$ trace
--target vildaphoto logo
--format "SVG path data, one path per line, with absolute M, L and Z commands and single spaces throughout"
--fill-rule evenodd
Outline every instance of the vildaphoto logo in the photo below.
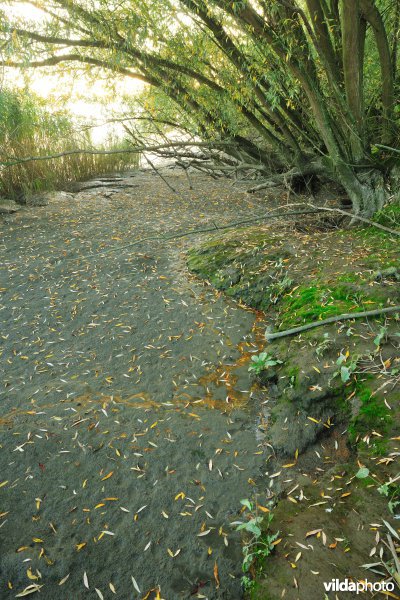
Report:
M 328 582 L 324 582 L 325 592 L 354 592 L 357 594 L 364 593 L 368 591 L 375 592 L 393 592 L 395 587 L 393 582 L 387 581 L 369 582 L 368 580 L 358 581 L 353 581 L 346 578 L 345 580 L 333 579 Z

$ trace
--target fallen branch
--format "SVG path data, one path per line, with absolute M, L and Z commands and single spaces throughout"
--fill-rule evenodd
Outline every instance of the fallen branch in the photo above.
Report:
M 266 333 L 265 337 L 268 342 L 280 338 L 296 334 L 314 328 L 344 320 L 354 319 L 380 315 L 392 312 L 400 311 L 400 306 L 393 306 L 380 309 L 355 313 L 347 313 L 331 317 L 326 319 L 290 329 L 281 332 L 273 333 Z
M 376 144 L 375 143 L 376 147 L 387 150 L 400 154 L 400 149 L 395 148 L 385 145 L 380 144 Z
M 352 219 L 355 219 L 368 224 L 384 231 L 400 237 L 400 230 L 395 230 L 382 225 L 364 217 L 359 216 L 355 214 L 347 212 L 343 210 L 336 208 L 322 207 L 318 207 L 310 203 L 305 204 L 311 208 L 318 209 L 322 211 L 336 212 L 342 214 L 346 216 L 351 216 Z
M 267 213 L 262 216 L 235 222 L 221 226 L 213 225 L 215 226 L 203 229 L 192 230 L 168 236 L 157 235 L 139 239 L 126 245 L 110 248 L 82 256 L 70 257 L 66 258 L 70 260 L 79 260 L 89 258 L 93 256 L 119 251 L 148 241 L 167 241 L 181 238 L 193 235 L 207 233 L 211 233 L 259 221 L 269 218 L 281 218 L 289 216 L 318 213 L 320 211 L 314 210 L 308 210 L 304 211 L 294 211 L 286 213 L 273 214 Z M 62 259 L 57 259 L 52 262 L 58 262 Z

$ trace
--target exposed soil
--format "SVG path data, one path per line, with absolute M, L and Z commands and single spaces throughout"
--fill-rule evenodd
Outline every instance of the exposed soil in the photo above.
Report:
M 205 244 L 203 235 L 164 241 L 160 236 L 222 225 L 266 212 L 264 201 L 225 181 L 192 176 L 193 190 L 183 175 L 173 170 L 167 176 L 177 195 L 152 173 L 127 174 L 98 189 L 90 187 L 46 207 L 24 209 L 0 223 L 2 238 L 2 392 L 0 423 L 0 598 L 13 598 L 22 592 L 38 591 L 44 600 L 92 598 L 182 599 L 197 598 L 236 600 L 242 598 L 242 540 L 230 523 L 238 519 L 244 497 L 275 513 L 271 529 L 281 532 L 273 553 L 263 564 L 252 566 L 252 597 L 265 600 L 325 598 L 323 583 L 335 577 L 380 579 L 359 565 L 375 561 L 387 533 L 382 517 L 397 527 L 386 498 L 376 488 L 397 474 L 400 397 L 390 370 L 399 367 L 396 315 L 377 323 L 343 323 L 307 334 L 267 346 L 283 363 L 252 383 L 248 373 L 250 357 L 265 347 L 264 330 L 275 322 L 282 327 L 344 311 L 398 300 L 398 250 L 382 239 L 331 231 L 313 237 L 284 222 L 222 234 L 217 230 Z M 346 385 L 335 375 L 337 357 L 344 352 L 347 366 L 358 353 L 368 356 Z M 366 480 L 354 477 L 361 464 L 371 470 Z M 214 288 L 189 273 L 185 260 L 191 247 L 189 255 L 189 265 Z M 373 342 L 383 326 L 387 329 L 378 346 Z M 352 594 L 328 593 L 327 598 L 350 598 Z
M 196 228 L 215 220 L 222 224 L 259 209 L 257 200 L 225 183 L 197 176 L 191 191 L 185 177 L 172 171 L 167 179 L 180 193 L 175 195 L 156 175 L 146 172 L 125 178 L 123 191 L 94 189 L 76 194 L 75 199 L 23 210 L 1 223 L 2 302 L 1 311 L 2 365 L 0 497 L 1 552 L 0 557 L 0 598 L 13 598 L 31 585 L 39 585 L 41 599 L 98 597 L 127 599 L 159 596 L 166 599 L 200 597 L 229 599 L 241 597 L 241 541 L 229 523 L 241 508 L 240 500 L 256 492 L 265 453 L 255 434 L 258 407 L 252 398 L 247 370 L 250 353 L 258 350 L 262 323 L 254 311 L 244 310 L 188 275 L 183 256 L 194 238 L 165 242 L 154 240 L 126 248 L 122 247 L 143 237 Z
M 398 546 L 400 536 L 387 528 L 387 521 L 398 532 L 399 505 L 398 466 L 400 431 L 400 315 L 394 312 L 388 317 L 365 320 L 346 320 L 264 344 L 264 350 L 276 365 L 262 371 L 257 378 L 260 385 L 259 397 L 263 411 L 258 434 L 267 449 L 265 482 L 268 492 L 268 505 L 275 517 L 264 535 L 280 532 L 271 555 L 254 563 L 249 571 L 248 587 L 251 598 L 262 600 L 354 597 L 351 592 L 325 592 L 323 583 L 333 580 L 376 581 L 389 576 L 381 558 L 392 565 L 393 557 L 385 544 L 388 532 Z M 397 239 L 375 230 L 318 230 L 318 223 L 300 227 L 282 220 L 278 229 L 263 225 L 230 232 L 219 238 L 206 241 L 189 251 L 189 268 L 231 298 L 266 311 L 269 316 L 269 329 L 286 329 L 335 315 L 400 304 L 400 257 Z M 389 208 L 391 218 L 396 216 L 396 206 Z M 361 565 L 377 563 L 372 571 Z M 368 476 L 356 477 L 361 467 Z

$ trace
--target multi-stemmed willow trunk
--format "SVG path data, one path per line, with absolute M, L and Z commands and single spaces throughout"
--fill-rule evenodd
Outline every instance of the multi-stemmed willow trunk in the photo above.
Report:
M 10 67 L 53 67 L 64 62 L 111 70 L 118 76 L 132 77 L 148 83 L 166 100 L 162 107 L 186 113 L 195 136 L 227 143 L 224 151 L 260 173 L 272 166 L 285 181 L 285 173 L 324 176 L 340 184 L 349 196 L 355 214 L 369 218 L 399 191 L 398 153 L 399 133 L 395 97 L 400 88 L 397 65 L 400 16 L 400 0 L 156 0 L 125 0 L 112 7 L 104 0 L 94 4 L 81 0 L 49 0 L 45 7 L 46 17 L 39 31 L 23 22 L 4 20 L 2 46 L 9 49 L 8 58 L 0 64 Z

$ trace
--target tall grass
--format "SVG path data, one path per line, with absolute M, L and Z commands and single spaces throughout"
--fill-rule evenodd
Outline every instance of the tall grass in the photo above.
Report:
M 75 149 L 88 149 L 93 148 L 89 133 L 78 133 L 69 115 L 61 112 L 50 112 L 45 106 L 43 101 L 30 95 L 8 90 L 0 90 L 0 162 L 6 162 L 12 157 L 44 156 Z M 40 191 L 60 189 L 69 182 L 85 179 L 98 175 L 118 171 L 137 166 L 139 156 L 129 153 L 112 155 L 75 155 L 44 161 L 33 161 L 9 167 L 0 166 L 0 196 L 12 198 L 23 193 L 27 194 Z M 125 143 L 111 138 L 100 150 L 122 149 Z

